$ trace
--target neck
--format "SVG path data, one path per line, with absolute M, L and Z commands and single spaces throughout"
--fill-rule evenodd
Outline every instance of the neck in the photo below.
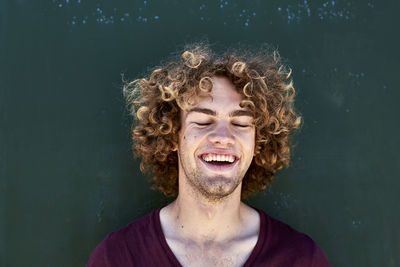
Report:
M 181 238 L 190 239 L 196 242 L 201 243 L 211 241 L 217 242 L 227 240 L 236 235 L 243 225 L 243 216 L 246 206 L 240 201 L 241 185 L 239 185 L 231 195 L 219 200 L 210 200 L 191 190 L 181 190 L 176 200 L 167 207 L 169 215 L 174 224 L 176 230 L 175 234 Z M 180 190 L 182 185 L 180 180 Z

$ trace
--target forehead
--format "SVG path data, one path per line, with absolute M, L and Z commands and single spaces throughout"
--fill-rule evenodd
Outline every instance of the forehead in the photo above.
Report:
M 228 78 L 221 76 L 212 77 L 213 86 L 210 94 L 201 91 L 198 98 L 198 103 L 195 107 L 205 107 L 210 108 L 217 111 L 227 109 L 242 109 L 239 105 L 242 100 L 243 100 L 243 96 L 238 92 L 235 86 Z

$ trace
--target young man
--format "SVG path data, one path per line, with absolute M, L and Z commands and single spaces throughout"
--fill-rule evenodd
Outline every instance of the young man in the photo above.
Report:
M 94 251 L 87 266 L 330 266 L 323 252 L 314 241 L 307 236 L 276 220 L 261 211 L 245 205 L 241 200 L 250 194 L 263 190 L 271 181 L 276 170 L 289 163 L 289 133 L 300 125 L 300 120 L 293 108 L 294 87 L 289 79 L 290 75 L 280 63 L 277 54 L 257 54 L 231 52 L 221 56 L 215 55 L 205 47 L 195 46 L 185 51 L 179 61 L 153 71 L 149 78 L 127 83 L 124 89 L 127 100 L 133 107 L 133 113 L 138 118 L 133 131 L 135 153 L 142 156 L 141 171 L 151 171 L 153 186 L 168 195 L 177 195 L 176 200 L 167 206 L 156 210 L 108 236 Z

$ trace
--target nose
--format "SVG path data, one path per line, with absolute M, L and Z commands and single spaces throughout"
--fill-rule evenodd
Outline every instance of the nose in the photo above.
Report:
M 227 147 L 233 146 L 235 142 L 235 138 L 231 131 L 227 122 L 218 122 L 218 123 L 212 132 L 209 134 L 208 139 L 210 142 L 216 146 Z

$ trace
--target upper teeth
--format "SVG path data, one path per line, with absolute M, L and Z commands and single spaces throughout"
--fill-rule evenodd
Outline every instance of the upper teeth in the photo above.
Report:
M 201 156 L 204 160 L 208 162 L 213 161 L 226 161 L 231 163 L 234 162 L 235 158 L 233 155 L 225 155 L 209 154 L 205 154 Z

